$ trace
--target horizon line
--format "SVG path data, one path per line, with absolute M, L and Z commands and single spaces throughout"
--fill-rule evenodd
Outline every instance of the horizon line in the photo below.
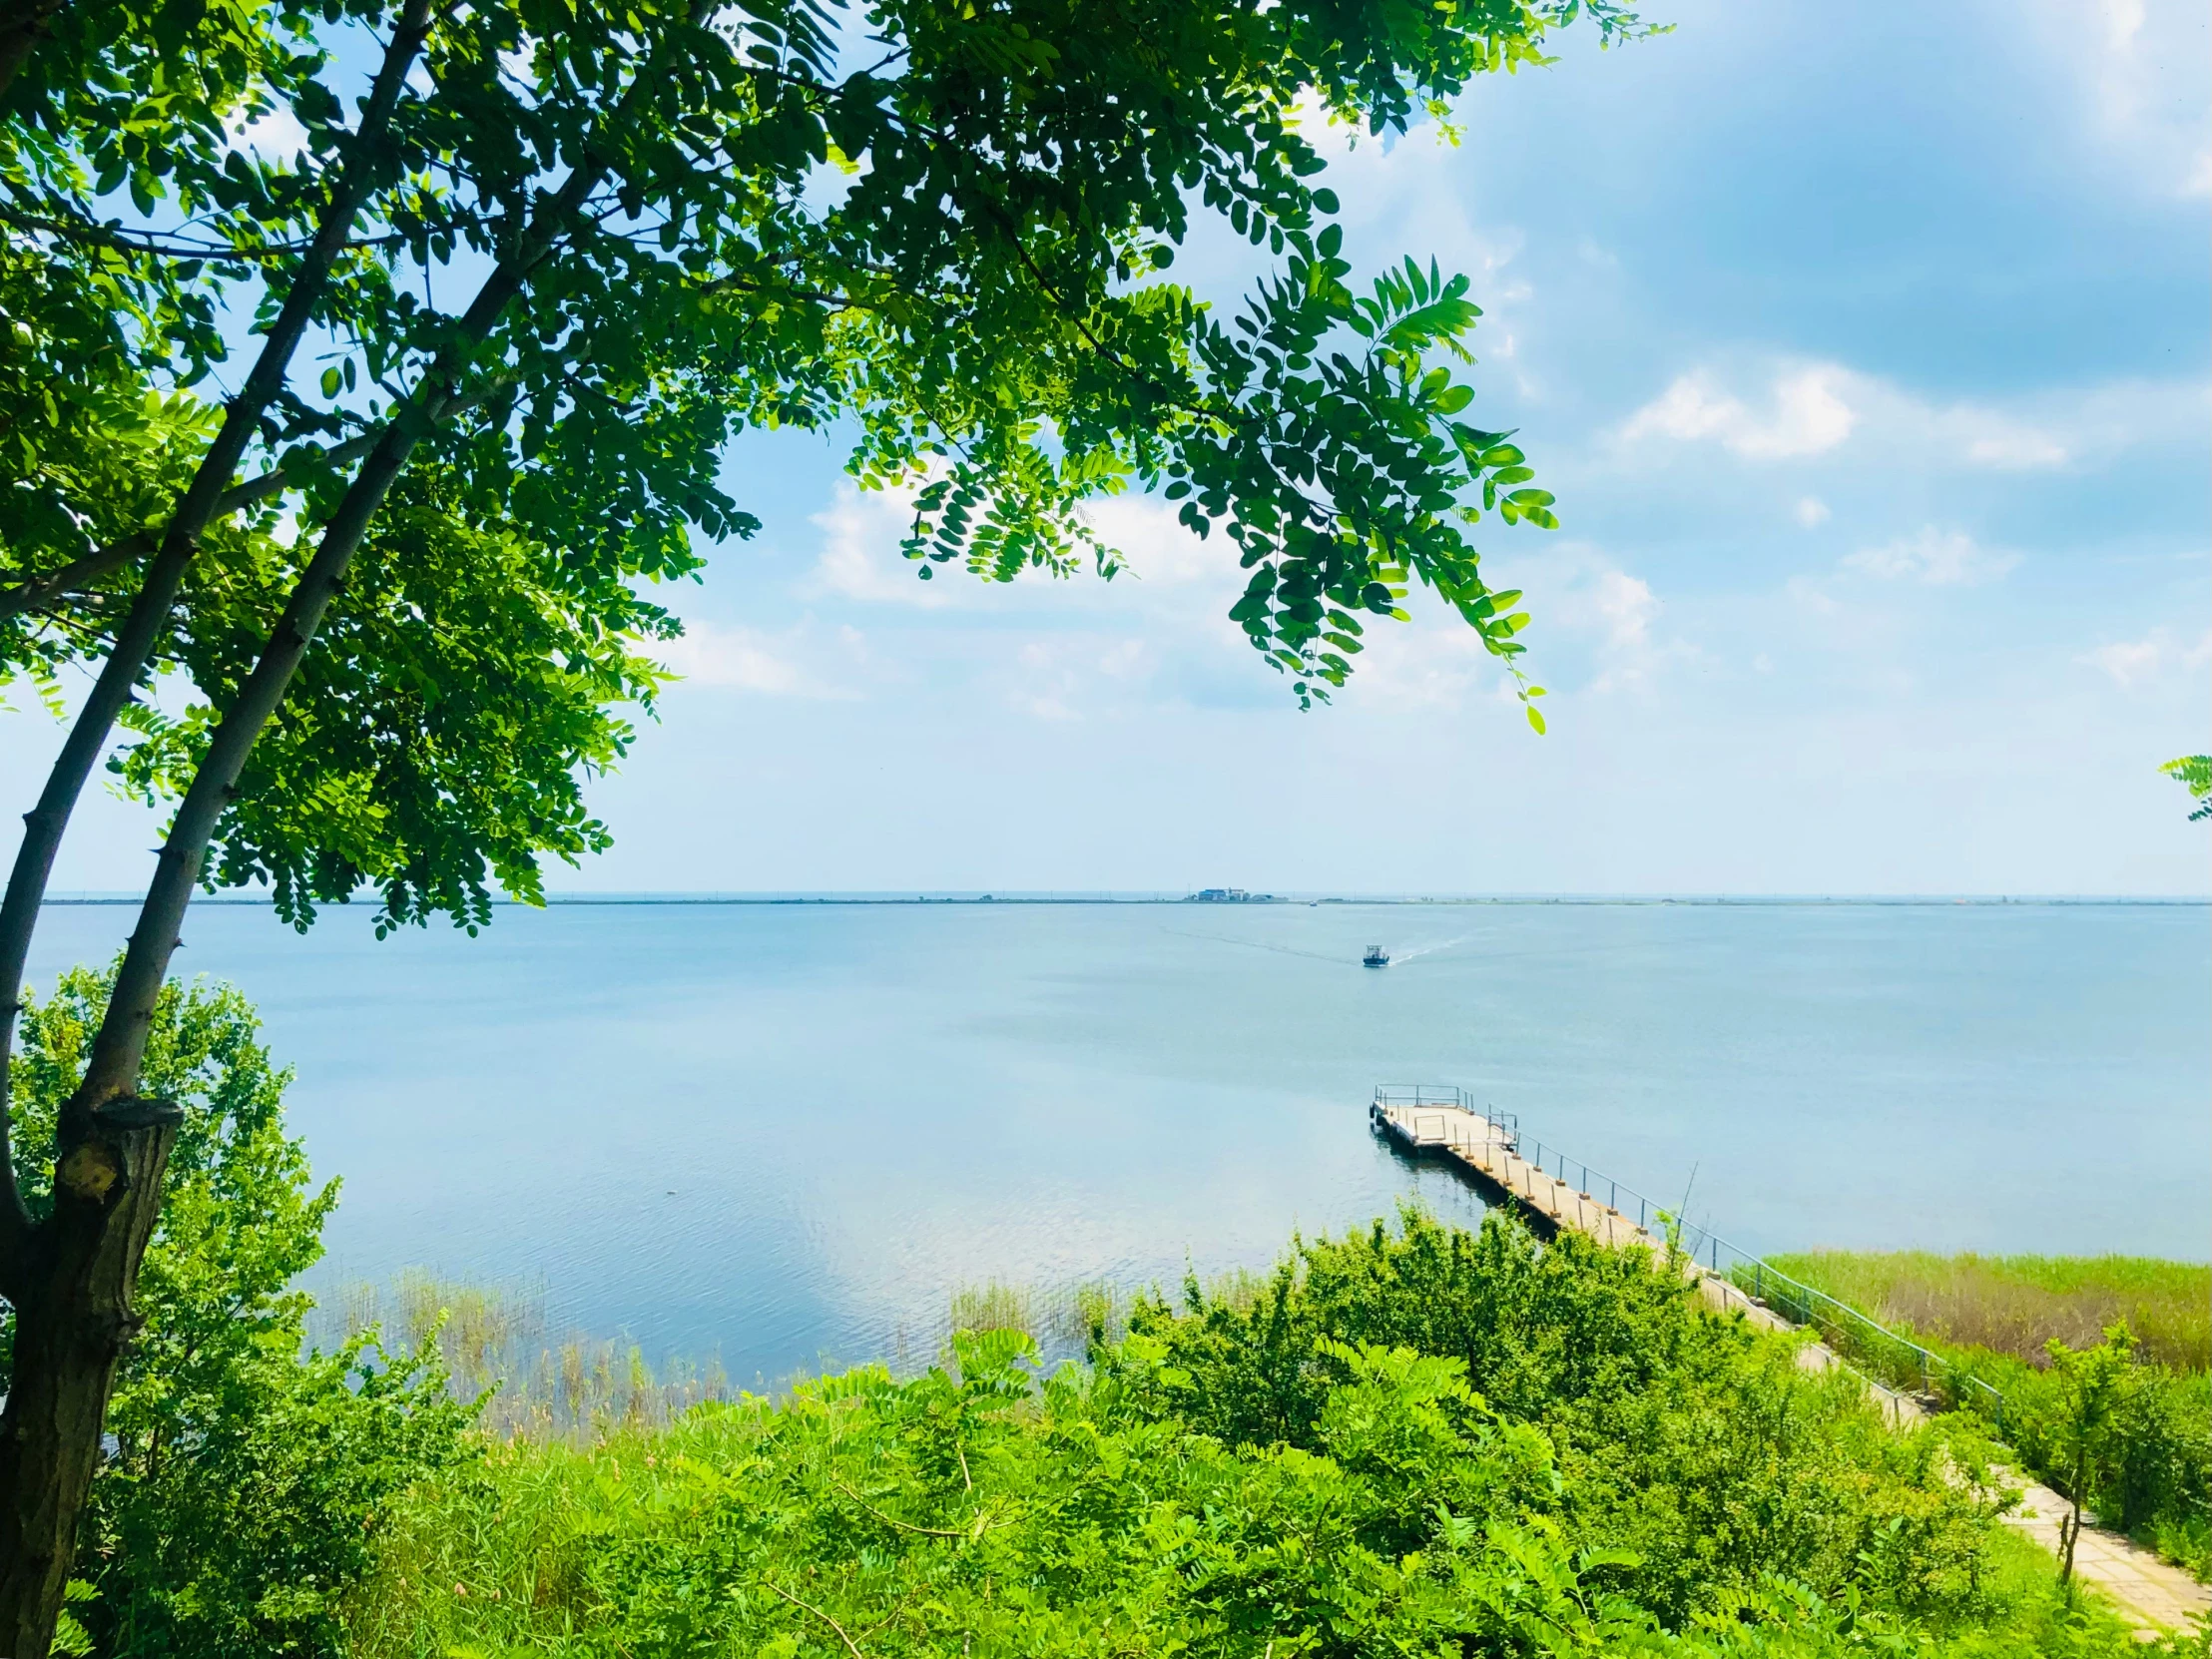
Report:
M 1214 908 L 1301 904 L 1837 904 L 1943 905 L 2067 904 L 2212 905 L 2212 893 L 1964 892 L 1732 892 L 1641 890 L 1389 892 L 1302 889 L 1205 899 L 1200 892 L 1237 889 L 1053 888 L 903 888 L 680 889 L 575 889 L 546 892 L 542 904 L 503 894 L 490 899 L 499 907 L 530 908 L 571 905 L 1014 903 L 1018 904 L 1195 904 Z M 78 889 L 46 894 L 43 905 L 115 905 L 141 902 L 140 892 L 124 889 Z M 275 898 L 267 893 L 228 892 L 196 895 L 195 905 L 272 906 Z M 333 908 L 374 897 L 367 888 L 353 900 L 323 900 Z

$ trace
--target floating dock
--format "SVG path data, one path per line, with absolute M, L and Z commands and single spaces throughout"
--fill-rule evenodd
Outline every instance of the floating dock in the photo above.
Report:
M 1610 1189 L 1603 1199 L 1589 1191 L 1590 1171 L 1561 1157 L 1559 1175 L 1552 1174 L 1523 1154 L 1517 1122 L 1476 1107 L 1464 1091 L 1451 1086 L 1379 1086 L 1370 1111 L 1372 1125 L 1410 1151 L 1446 1156 L 1472 1172 L 1488 1198 L 1508 1203 L 1547 1236 L 1565 1227 L 1614 1246 L 1642 1245 L 1663 1252 L 1667 1246 L 1660 1217 L 1639 1195 L 1631 1194 L 1636 1214 L 1623 1213 L 1619 1185 L 1604 1176 L 1596 1179 Z M 1579 1170 L 1584 1184 L 1579 1188 L 1565 1177 L 1569 1170 Z

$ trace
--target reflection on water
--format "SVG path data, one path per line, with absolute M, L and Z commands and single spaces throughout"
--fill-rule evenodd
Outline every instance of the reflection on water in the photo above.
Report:
M 2212 945 L 2201 906 L 1610 905 L 1381 906 L 660 905 L 505 909 L 479 940 L 439 931 L 376 943 L 343 911 L 302 940 L 257 908 L 205 906 L 190 919 L 185 966 L 235 979 L 262 1006 L 275 1052 L 299 1070 L 291 1108 L 318 1170 L 345 1177 L 324 1281 L 425 1266 L 449 1276 L 544 1283 L 554 1324 L 634 1335 L 651 1354 L 716 1352 L 739 1382 L 931 1346 L 949 1295 L 963 1285 L 1165 1284 L 1269 1261 L 1290 1233 L 1362 1225 L 1409 1192 L 1448 1214 L 1479 1208 L 1444 1169 L 1400 1162 L 1369 1136 L 1363 1106 L 1377 1081 L 1462 1082 L 1542 1136 L 1649 1192 L 1679 1192 L 1696 1169 L 1692 1212 L 1753 1249 L 1830 1244 L 2207 1255 Z M 35 971 L 107 956 L 130 920 L 127 909 L 63 906 L 48 912 Z M 1359 954 L 1381 940 L 1394 965 L 1364 971 Z

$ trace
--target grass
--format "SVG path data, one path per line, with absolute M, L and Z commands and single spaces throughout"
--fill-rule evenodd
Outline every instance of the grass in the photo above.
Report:
M 635 1343 L 575 1333 L 550 1334 L 543 1285 L 481 1285 L 454 1281 L 414 1268 L 385 1286 L 360 1281 L 343 1286 L 313 1314 L 309 1338 L 325 1350 L 373 1325 L 398 1349 L 435 1343 L 458 1398 L 484 1397 L 482 1427 L 496 1439 L 592 1444 L 619 1433 L 665 1427 L 696 1402 L 735 1399 L 741 1394 L 718 1362 L 650 1361 Z M 942 1360 L 952 1331 L 1013 1331 L 1029 1336 L 1049 1359 L 1081 1358 L 1094 1342 L 1117 1343 L 1125 1332 L 1130 1293 L 1105 1280 L 1046 1288 L 989 1280 L 954 1288 L 927 1352 Z M 1208 1294 L 1247 1306 L 1265 1280 L 1240 1270 L 1207 1282 Z M 909 1373 L 927 1362 L 910 1360 L 892 1369 Z
M 1031 1337 L 1048 1361 L 1083 1358 L 1095 1343 L 1117 1343 L 1124 1334 L 1132 1297 L 1130 1290 L 1103 1279 L 1044 1288 L 994 1279 L 955 1288 L 948 1298 L 945 1321 L 937 1345 L 941 1358 L 944 1338 L 954 1331 L 1014 1331 Z M 1206 1300 L 1244 1311 L 1250 1308 L 1268 1285 L 1270 1276 L 1248 1268 L 1237 1268 L 1201 1281 Z
M 2056 1338 L 2074 1349 L 2094 1344 L 2104 1329 L 2123 1317 L 2138 1339 L 2142 1359 L 2183 1373 L 2212 1371 L 2212 1266 L 2131 1257 L 1945 1256 L 1923 1252 L 1818 1252 L 1768 1257 L 1769 1265 L 1925 1342 L 2003 1355 L 2037 1366 L 2044 1362 L 2044 1342 Z
M 323 1346 L 375 1325 L 390 1342 L 410 1349 L 435 1342 L 458 1397 L 486 1396 L 480 1421 L 485 1432 L 498 1438 L 591 1443 L 615 1432 L 663 1428 L 700 1400 L 732 1398 L 735 1392 L 718 1362 L 650 1365 L 637 1344 L 570 1333 L 549 1337 L 543 1287 L 464 1285 L 411 1269 L 388 1286 L 349 1284 L 322 1310 L 313 1337 Z

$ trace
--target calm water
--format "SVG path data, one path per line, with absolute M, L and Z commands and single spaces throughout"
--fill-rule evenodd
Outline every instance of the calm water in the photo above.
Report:
M 439 931 L 376 943 L 343 912 L 302 940 L 258 908 L 205 906 L 190 919 L 185 967 L 233 979 L 261 1004 L 276 1054 L 298 1068 L 291 1111 L 318 1169 L 345 1178 L 323 1277 L 380 1277 L 411 1263 L 466 1277 L 543 1281 L 556 1322 L 634 1336 L 652 1352 L 718 1353 L 741 1381 L 927 1344 L 951 1286 L 996 1277 L 1048 1286 L 1101 1276 L 1136 1284 L 1270 1260 L 1293 1229 L 1338 1229 L 1384 1212 L 1406 1191 L 1457 1214 L 1477 1207 L 1441 1170 L 1406 1166 L 1370 1138 L 1363 1105 L 1377 1081 L 1459 1081 L 1591 1164 L 1690 1209 L 1747 1248 L 1838 1245 L 2212 1256 L 2212 929 L 2203 906 L 1604 905 L 570 906 L 503 911 L 479 940 Z M 35 968 L 109 954 L 131 912 L 91 906 L 49 910 Z M 1386 972 L 1356 965 L 1376 940 L 1399 954 Z

